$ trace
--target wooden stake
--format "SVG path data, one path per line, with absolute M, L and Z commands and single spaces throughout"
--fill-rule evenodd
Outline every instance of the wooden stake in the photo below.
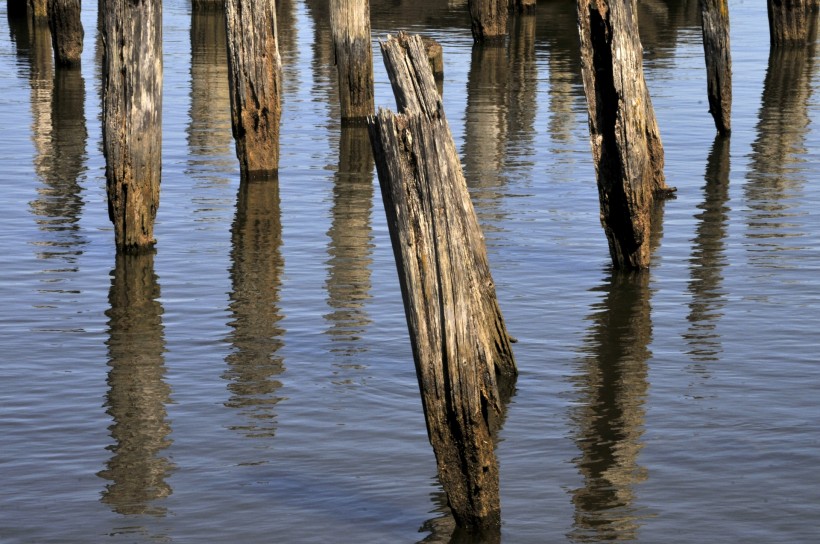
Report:
M 537 4 L 535 0 L 510 0 L 510 6 L 513 11 L 519 14 L 531 15 L 535 13 Z
M 142 251 L 154 245 L 153 228 L 159 202 L 161 167 L 162 115 L 162 0 L 144 0 L 136 3 L 129 0 L 105 0 L 104 5 L 103 40 L 104 44 L 103 83 L 103 139 L 106 169 L 109 216 L 114 225 L 115 241 L 118 252 Z
M 611 257 L 615 268 L 632 269 L 648 268 L 650 255 L 649 248 L 650 210 L 655 194 L 671 192 L 663 180 L 663 151 L 642 68 L 642 48 L 638 34 L 636 9 L 632 0 L 578 0 L 578 19 L 581 38 L 581 60 L 584 85 L 588 104 L 590 136 L 598 183 L 602 224 L 608 240 Z
M 459 161 L 421 39 L 417 36 L 400 35 L 381 44 L 385 62 L 401 115 L 384 110 L 369 119 L 369 129 L 399 275 L 428 430 L 428 435 L 436 455 L 439 476 L 458 524 L 463 527 L 482 528 L 497 526 L 500 520 L 497 463 L 492 448 L 491 421 L 498 418 L 500 402 L 495 373 L 516 374 L 509 340 L 498 307 L 481 232 L 469 197 Z
M 277 172 L 279 164 L 279 134 L 281 111 L 282 67 L 278 46 L 276 14 L 274 0 L 225 0 L 226 27 L 231 106 L 232 127 L 240 169 L 243 175 L 268 174 Z
M 364 123 L 365 119 L 374 112 L 373 64 L 372 57 L 369 0 L 330 0 L 330 18 L 334 49 L 335 61 L 337 68 L 339 87 L 339 95 L 342 121 L 349 123 Z
M 79 65 L 83 48 L 84 31 L 81 20 L 81 0 L 50 0 L 48 4 L 48 17 L 56 65 L 73 66 Z
M 719 134 L 724 135 L 729 135 L 731 131 L 732 75 L 729 23 L 728 0 L 700 0 L 702 19 L 703 44 L 707 73 L 707 88 L 710 110 Z
M 770 34 L 770 42 L 772 46 L 804 45 L 810 42 L 816 31 L 817 17 L 820 1 L 816 0 L 767 0 L 768 17 Z
M 507 25 L 509 5 L 509 0 L 468 0 L 468 5 L 471 17 L 471 28 L 474 41 L 479 42 L 503 42 L 507 34 Z

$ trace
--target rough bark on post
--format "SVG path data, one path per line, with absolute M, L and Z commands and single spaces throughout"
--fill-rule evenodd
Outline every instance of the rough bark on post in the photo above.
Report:
M 588 105 L 590 138 L 598 182 L 602 224 L 608 240 L 611 257 L 616 268 L 633 269 L 647 268 L 649 264 L 650 209 L 656 193 L 672 192 L 663 182 L 662 149 L 642 69 L 642 48 L 638 34 L 635 6 L 632 0 L 578 0 L 578 21 L 581 40 L 582 72 Z
M 374 91 L 369 0 L 330 0 L 330 18 L 335 60 L 337 68 L 340 106 L 342 121 L 348 123 L 364 123 L 365 119 L 374 112 Z
M 144 0 L 136 3 L 129 0 L 105 0 L 104 5 L 103 39 L 104 45 L 103 80 L 103 138 L 106 171 L 109 217 L 114 225 L 116 247 L 119 252 L 141 251 L 154 245 L 153 228 L 159 202 L 161 169 L 162 115 L 162 0 Z
M 499 525 L 498 467 L 492 447 L 491 424 L 499 415 L 499 396 L 495 373 L 516 374 L 508 337 L 498 308 L 480 228 L 470 200 L 455 148 L 421 38 L 401 35 L 382 44 L 385 63 L 401 115 L 384 110 L 369 119 L 369 128 L 399 276 L 430 441 L 436 455 L 439 477 L 458 525 L 478 529 Z
M 503 41 L 507 34 L 507 25 L 509 6 L 509 0 L 468 0 L 468 5 L 471 17 L 471 28 L 474 41 L 479 42 L 496 42 Z
M 48 0 L 48 18 L 56 64 L 67 66 L 76 65 L 80 63 L 83 46 L 84 31 L 81 20 L 81 0 Z
M 813 28 L 817 23 L 817 14 L 820 7 L 820 0 L 767 0 L 768 19 L 770 34 L 770 44 L 773 46 L 806 45 L 813 34 Z
M 703 43 L 707 73 L 707 89 L 709 105 L 717 130 L 722 135 L 729 135 L 731 131 L 732 76 L 729 23 L 728 0 L 700 0 L 700 6 L 702 18 L 702 25 Z
M 228 65 L 230 87 L 232 128 L 241 172 L 245 175 L 277 172 L 279 164 L 279 134 L 281 111 L 282 66 L 278 48 L 277 24 L 274 0 L 225 0 Z

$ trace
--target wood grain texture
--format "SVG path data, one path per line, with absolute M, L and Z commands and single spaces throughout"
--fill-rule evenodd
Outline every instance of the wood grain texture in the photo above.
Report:
M 374 113 L 374 92 L 369 0 L 330 0 L 330 17 L 335 59 L 337 70 L 341 115 L 343 122 L 356 122 L 363 123 L 366 118 Z
M 709 105 L 709 110 L 715 122 L 716 128 L 721 135 L 729 135 L 731 131 L 732 81 L 732 67 L 730 45 L 730 30 L 728 6 L 728 0 L 700 0 L 700 6 L 702 18 L 702 27 L 703 43 L 707 75 L 707 90 Z
M 49 26 L 51 33 L 55 59 L 56 64 L 66 66 L 75 66 L 80 64 L 83 47 L 84 30 L 81 20 L 81 0 L 48 0 L 48 14 Z

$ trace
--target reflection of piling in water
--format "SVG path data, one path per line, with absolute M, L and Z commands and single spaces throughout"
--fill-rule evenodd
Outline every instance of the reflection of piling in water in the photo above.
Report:
M 363 123 L 365 118 L 374 113 L 374 90 L 370 22 L 370 11 L 369 0 L 330 0 L 330 19 L 335 62 L 337 69 L 340 109 L 342 121 L 350 123 Z
M 508 110 L 507 116 L 507 154 L 523 155 L 526 151 L 531 153 L 535 134 L 535 118 L 538 107 L 538 70 L 535 51 L 536 37 L 536 18 L 529 16 L 516 16 L 512 22 L 508 48 L 509 77 L 506 86 Z
M 80 0 L 48 0 L 48 19 L 51 32 L 55 60 L 57 64 L 67 66 L 78 65 L 83 51 L 83 44 L 84 32 L 81 20 L 81 11 Z
M 728 135 L 731 131 L 732 75 L 730 43 L 728 0 L 700 0 L 701 10 L 703 43 L 707 75 L 707 91 L 710 110 L 719 134 Z
M 365 309 L 365 302 L 370 298 L 371 276 L 370 266 L 373 245 L 370 226 L 373 191 L 373 157 L 366 127 L 343 126 L 340 137 L 338 169 L 334 180 L 332 222 L 328 233 L 329 275 L 326 285 L 331 313 L 325 316 L 331 326 L 328 332 L 332 340 L 338 344 L 333 350 L 344 355 L 353 355 L 358 352 L 357 344 L 371 320 Z
M 473 528 L 496 527 L 500 522 L 497 463 L 492 448 L 491 419 L 501 408 L 495 373 L 513 375 L 517 374 L 506 330 L 498 306 L 481 233 L 421 38 L 402 34 L 381 43 L 385 62 L 401 115 L 383 109 L 369 121 L 369 129 L 400 280 L 429 437 L 437 459 L 439 477 L 458 525 Z
M 725 252 L 728 216 L 730 157 L 730 140 L 719 135 L 715 138 L 707 163 L 704 190 L 704 202 L 697 207 L 702 211 L 695 216 L 698 221 L 690 263 L 690 273 L 689 290 L 691 294 L 688 319 L 689 327 L 685 337 L 690 347 L 689 355 L 696 362 L 716 360 L 721 350 L 720 337 L 715 331 L 725 300 L 721 288 L 723 279 L 722 270 L 727 264 Z
M 162 0 L 146 0 L 135 3 L 129 0 L 113 0 L 104 4 L 103 134 L 109 217 L 114 226 L 115 244 L 118 252 L 139 252 L 156 244 L 153 234 L 160 193 L 162 129 Z
M 638 34 L 636 8 L 631 0 L 583 0 L 578 3 L 578 16 L 581 39 L 582 70 L 588 106 L 590 136 L 593 158 L 597 176 L 601 210 L 601 221 L 609 243 L 610 252 L 614 266 L 621 269 L 639 269 L 649 267 L 649 240 L 651 207 L 656 195 L 670 191 L 663 179 L 663 152 L 649 95 L 644 79 L 642 64 L 642 48 Z
M 509 0 L 468 0 L 468 5 L 471 18 L 471 30 L 475 42 L 496 43 L 502 43 L 506 37 L 509 5 Z
M 234 222 L 232 228 L 232 243 L 230 276 L 232 285 L 230 296 L 231 326 L 233 330 L 228 339 L 234 349 L 226 359 L 228 367 L 223 377 L 229 382 L 230 397 L 225 406 L 238 409 L 247 419 L 246 424 L 235 428 L 252 437 L 271 437 L 276 431 L 275 406 L 282 398 L 277 394 L 281 386 L 278 377 L 284 370 L 283 358 L 276 352 L 281 348 L 284 331 L 280 325 L 283 316 L 278 305 L 284 263 L 281 253 L 282 241 L 278 179 L 272 176 L 267 178 L 241 179 Z
M 166 481 L 174 465 L 160 453 L 171 444 L 170 431 L 165 405 L 170 401 L 170 388 L 164 381 L 165 372 L 164 357 L 165 346 L 159 288 L 153 265 L 153 253 L 146 252 L 141 254 L 117 254 L 109 296 L 109 336 L 107 343 L 110 368 L 107 381 L 109 389 L 106 399 L 107 413 L 114 419 L 110 429 L 114 444 L 109 448 L 113 453 L 105 469 L 99 472 L 100 477 L 110 481 L 100 499 L 118 513 L 126 515 L 135 514 L 164 515 L 166 510 L 153 502 L 172 494 L 172 489 Z
M 275 173 L 279 166 L 279 138 L 281 111 L 282 77 L 282 65 L 278 47 L 277 24 L 274 0 L 225 0 L 226 28 L 231 106 L 232 130 L 241 172 L 245 175 L 257 173 Z
M 572 492 L 572 500 L 575 506 L 575 518 L 570 538 L 574 542 L 609 540 L 635 540 L 640 524 L 640 513 L 635 505 L 635 485 L 647 479 L 645 469 L 638 464 L 645 415 L 644 404 L 648 388 L 647 375 L 647 361 L 651 355 L 648 347 L 652 339 L 649 275 L 648 271 L 626 272 L 616 270 L 601 288 L 604 298 L 589 319 L 592 323 L 583 349 L 584 355 L 576 382 L 581 403 L 572 416 L 577 426 L 576 443 L 582 455 L 575 460 L 584 481 L 583 487 Z
M 775 47 L 786 46 L 805 46 L 813 43 L 816 38 L 817 15 L 820 4 L 817 0 L 767 0 L 767 7 L 771 46 Z
M 792 220 L 801 204 L 800 192 L 806 180 L 800 164 L 806 152 L 805 139 L 809 130 L 812 81 L 815 70 L 815 46 L 806 47 L 774 47 L 770 51 L 768 68 L 764 82 L 761 107 L 758 115 L 757 136 L 752 145 L 752 152 L 744 192 L 750 210 L 747 237 L 754 240 L 752 261 L 768 266 L 786 266 L 785 261 L 770 252 L 790 249 L 786 239 L 804 235 L 794 231 Z

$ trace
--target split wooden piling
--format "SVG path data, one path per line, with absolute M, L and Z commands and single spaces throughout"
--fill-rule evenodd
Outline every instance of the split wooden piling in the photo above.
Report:
M 159 202 L 161 167 L 163 66 L 162 61 L 162 0 L 144 0 L 137 2 L 126 0 L 105 0 L 104 5 L 103 39 L 104 45 L 103 80 L 103 142 L 105 158 L 109 216 L 114 225 L 115 241 L 118 252 L 139 252 L 154 245 L 153 228 Z
M 277 24 L 274 0 L 225 0 L 227 46 L 232 128 L 240 169 L 243 175 L 268 174 L 277 172 L 279 164 L 279 136 L 281 113 L 282 65 L 278 47 Z
M 767 6 L 770 35 L 770 44 L 775 47 L 784 46 L 807 45 L 816 30 L 818 10 L 820 8 L 820 0 L 767 0 Z
M 598 183 L 602 225 L 606 234 L 614 267 L 624 269 L 640 269 L 649 267 L 649 241 L 651 205 L 654 199 L 675 191 L 665 184 L 663 173 L 663 151 L 656 120 L 644 78 L 642 64 L 643 51 L 638 34 L 637 15 L 634 0 L 578 0 L 578 21 L 581 40 L 581 61 L 584 86 L 588 105 L 590 138 Z
M 370 8 L 369 0 L 330 0 L 330 18 L 335 60 L 337 70 L 340 106 L 342 122 L 363 124 L 368 116 L 374 113 L 374 104 L 373 65 L 371 43 Z
M 510 341 L 497 302 L 483 239 L 421 38 L 402 34 L 382 43 L 382 51 L 400 114 L 384 110 L 367 120 L 406 311 L 429 437 L 437 459 L 439 477 L 458 525 L 475 529 L 497 526 L 500 520 L 497 465 L 492 444 L 492 421 L 498 420 L 500 400 L 496 378 L 513 377 L 516 372 Z
M 84 29 L 81 20 L 81 0 L 48 0 L 48 18 L 56 64 L 66 66 L 74 66 L 79 65 L 83 48 Z
M 702 18 L 702 27 L 703 43 L 707 75 L 707 90 L 710 112 L 713 117 L 717 131 L 722 135 L 729 135 L 731 131 L 732 79 L 732 69 L 730 43 L 728 0 L 700 0 L 700 6 Z
M 468 5 L 471 18 L 471 30 L 474 41 L 488 43 L 499 42 L 503 42 L 507 34 L 507 26 L 509 6 L 509 0 L 468 0 Z

